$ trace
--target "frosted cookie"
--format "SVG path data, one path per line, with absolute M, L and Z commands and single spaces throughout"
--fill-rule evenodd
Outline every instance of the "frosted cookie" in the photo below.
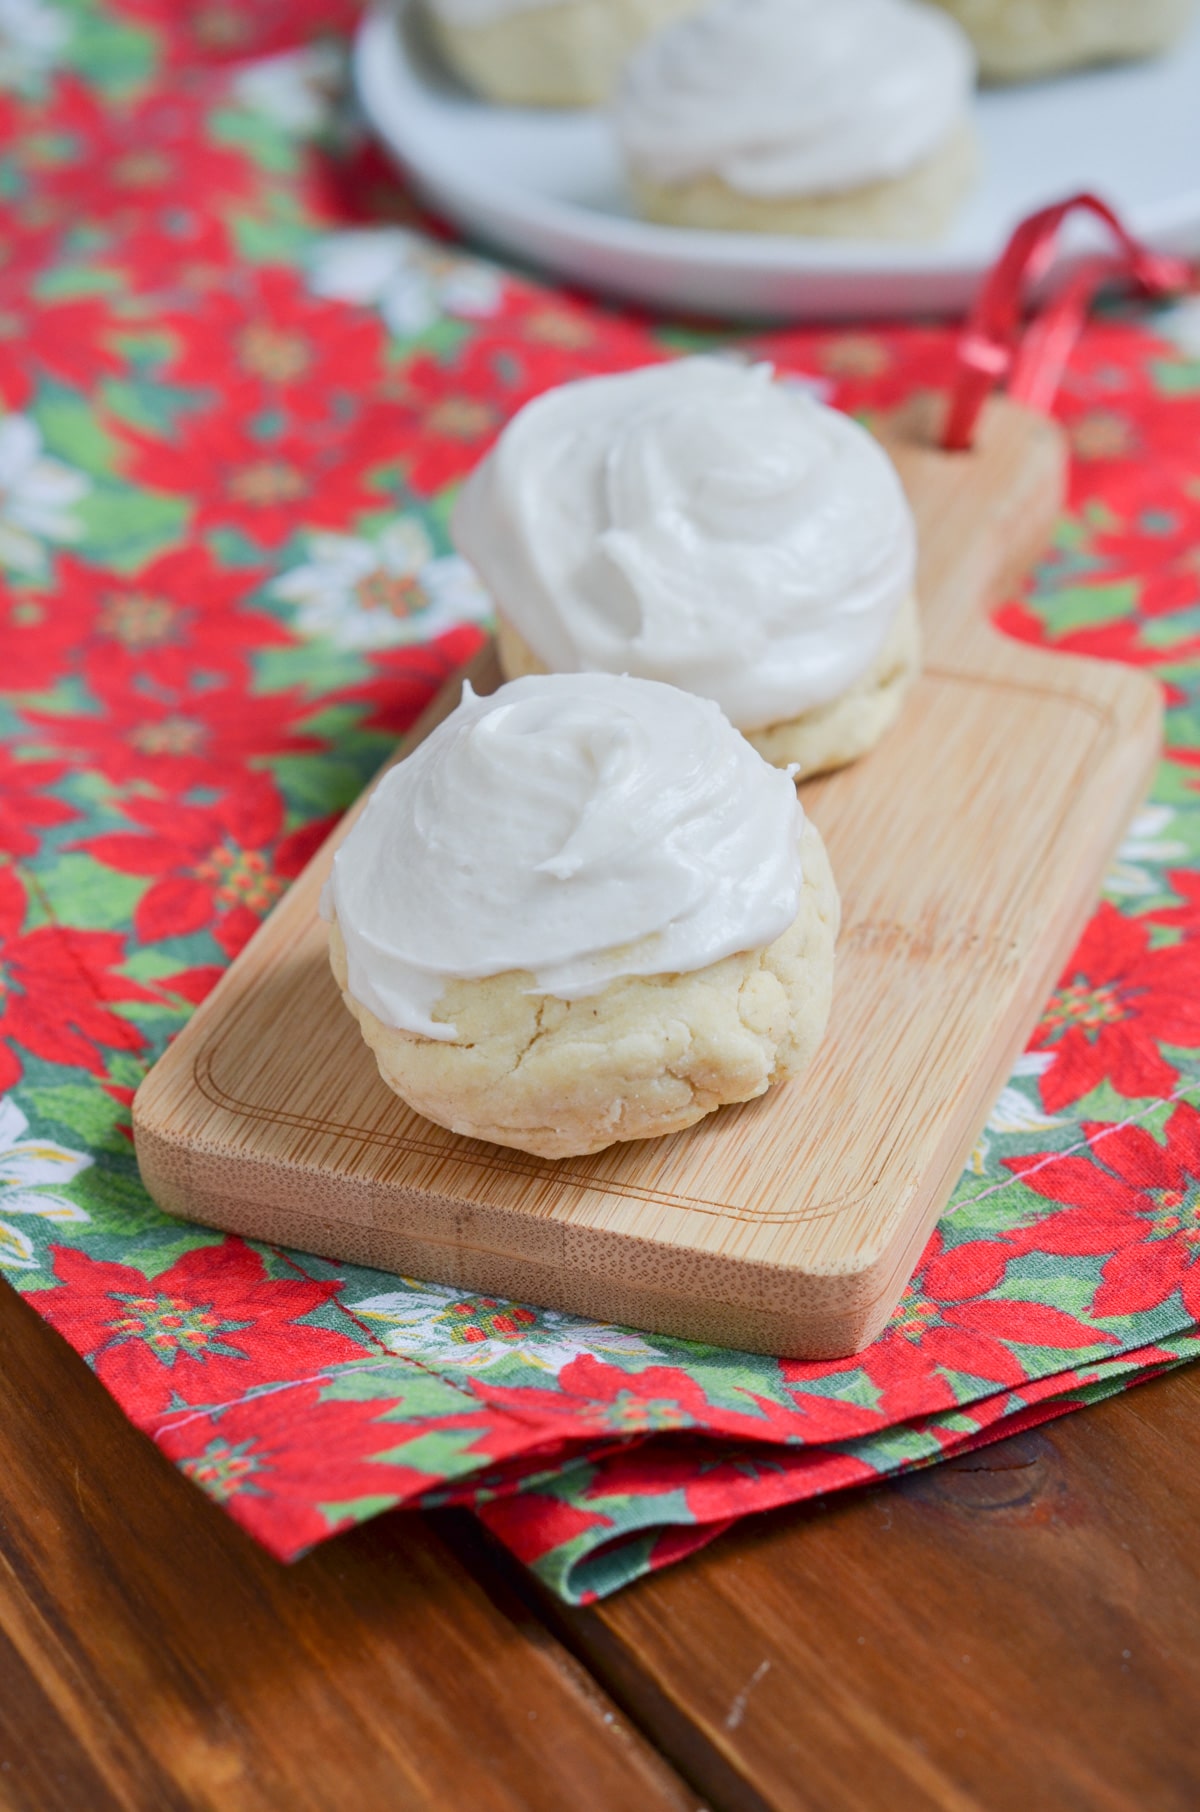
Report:
M 1195 14 L 1195 0 L 933 0 L 956 18 L 973 41 L 983 79 L 994 82 L 1020 81 L 1094 63 L 1147 56 L 1165 51 L 1179 39 Z
M 806 235 L 925 239 L 940 235 L 975 178 L 977 153 L 969 117 L 975 66 L 969 40 L 947 15 L 912 0 L 716 0 L 654 36 L 631 58 L 617 91 L 613 118 L 636 208 L 651 220 L 681 226 Z
M 561 107 L 597 106 L 608 99 L 627 55 L 646 37 L 692 8 L 697 0 L 425 0 L 433 37 L 446 63 L 461 80 L 486 99 L 506 105 Z
M 453 1131 L 553 1158 L 594 1152 L 613 1143 L 679 1131 L 725 1103 L 748 1100 L 805 1067 L 823 1035 L 830 1004 L 838 899 L 821 839 L 804 815 L 787 776 L 764 763 L 710 702 L 646 681 L 595 674 L 523 678 L 482 699 L 466 688 L 459 708 L 382 780 L 337 854 L 322 901 L 334 974 L 388 1085 L 417 1111 Z
M 475 565 L 497 608 L 500 661 L 508 678 L 536 671 L 627 673 L 674 684 L 712 699 L 768 760 L 809 775 L 864 755 L 893 721 L 919 666 L 914 523 L 895 469 L 878 443 L 854 421 L 772 375 L 771 367 L 697 358 L 566 384 L 521 409 L 463 487 L 451 526 L 457 548 Z

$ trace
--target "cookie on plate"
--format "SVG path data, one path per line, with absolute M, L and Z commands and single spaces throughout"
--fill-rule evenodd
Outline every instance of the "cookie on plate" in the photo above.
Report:
M 551 1158 L 591 1153 L 617 1142 L 679 1132 L 726 1103 L 749 1100 L 804 1069 L 822 1038 L 829 1011 L 839 904 L 824 847 L 786 776 L 763 761 L 710 702 L 654 682 L 594 674 L 525 678 L 481 699 L 467 688 L 459 708 L 383 778 L 337 854 L 323 898 L 334 974 L 388 1085 L 416 1110 L 445 1128 Z
M 1100 62 L 1117 61 L 1161 53 L 1176 43 L 1196 14 L 1195 0 L 932 0 L 954 16 L 973 41 L 983 80 L 991 82 L 1021 81 Z
M 865 429 L 764 365 L 698 357 L 566 384 L 521 409 L 468 480 L 456 503 L 451 530 L 459 550 L 473 563 L 496 604 L 500 661 L 508 678 L 539 671 L 625 673 L 671 683 L 710 698 L 769 760 L 802 776 L 839 766 L 869 751 L 892 723 L 919 668 L 920 642 L 915 592 L 915 527 L 900 481 L 886 453 Z
M 451 71 L 483 98 L 504 105 L 550 107 L 590 107 L 606 102 L 627 56 L 646 37 L 691 9 L 697 0 L 426 0 L 427 15 L 436 45 Z
M 977 157 L 970 112 L 975 71 L 971 45 L 952 18 L 916 0 L 713 0 L 655 35 L 628 62 L 614 101 L 614 122 L 635 207 L 652 221 L 679 226 L 796 235 L 922 240 L 939 236 L 976 178 Z

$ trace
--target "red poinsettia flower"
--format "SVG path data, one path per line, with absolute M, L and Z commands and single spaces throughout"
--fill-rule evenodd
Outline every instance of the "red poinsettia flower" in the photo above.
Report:
M 1039 1079 L 1043 1103 L 1051 1113 L 1079 1099 L 1106 1078 L 1121 1095 L 1136 1097 L 1170 1092 L 1179 1074 L 1159 1050 L 1160 1043 L 1200 1048 L 1200 945 L 1186 938 L 1181 944 L 1155 950 L 1149 948 L 1149 923 L 1125 916 L 1105 901 L 1090 923 L 1033 1038 L 1033 1048 L 1053 1052 L 1054 1060 Z
M 1124 349 L 1119 356 L 1127 367 L 1132 365 L 1135 377 L 1139 372 L 1145 394 L 1130 411 L 1137 419 L 1140 438 L 1149 456 L 1143 463 L 1147 471 L 1173 471 L 1182 474 L 1185 485 L 1192 472 L 1195 448 L 1200 438 L 1200 394 L 1193 389 L 1172 393 L 1168 406 L 1164 407 L 1162 395 L 1157 389 L 1150 361 L 1132 360 Z M 1128 474 L 1128 468 L 1121 473 L 1121 486 L 1114 501 L 1116 508 L 1123 503 Z M 1193 493 L 1187 492 L 1194 510 L 1196 500 Z
M 182 9 L 175 0 L 122 0 L 122 13 L 159 32 L 164 58 L 172 65 L 194 69 L 197 65 L 271 55 L 303 44 L 315 37 L 334 34 L 345 37 L 351 33 L 361 10 L 361 0 L 256 0 L 251 8 L 234 0 L 203 0 Z
M 26 891 L 11 868 L 0 866 L 0 1093 L 13 1085 L 23 1073 L 22 1050 L 51 1063 L 83 1067 L 94 1074 L 104 1075 L 106 1063 L 100 1047 L 135 1052 L 143 1048 L 146 1041 L 136 1027 L 110 1009 L 109 1002 L 160 1001 L 161 996 L 115 970 L 124 953 L 122 937 L 112 932 L 82 931 L 48 924 L 23 933 L 27 907 Z
M 530 1416 L 543 1422 L 567 1417 L 582 1430 L 632 1435 L 653 1430 L 688 1428 L 705 1422 L 712 1410 L 700 1386 L 681 1368 L 658 1366 L 635 1372 L 605 1363 L 586 1353 L 568 1362 L 558 1374 L 555 1393 L 536 1387 L 499 1385 L 483 1379 L 471 1379 L 472 1389 L 489 1403 Z
M 30 172 L 27 167 L 22 170 L 22 190 L 18 205 L 7 202 L 3 214 L 3 232 L 0 236 L 0 265 L 12 283 L 28 287 L 61 253 L 61 212 L 54 200 L 42 200 L 29 184 Z M 5 105 L 8 97 L 0 95 L 0 153 L 4 147 L 22 146 L 21 165 L 27 164 L 30 131 L 40 132 L 44 122 L 40 115 L 30 123 L 30 110 L 14 110 Z
M 159 984 L 165 994 L 172 994 L 197 1005 L 210 993 L 224 973 L 223 967 L 216 965 L 202 965 L 162 977 Z
M 518 1491 L 478 1506 L 476 1513 L 483 1524 L 524 1564 L 532 1566 L 555 1550 L 589 1533 L 614 1528 L 612 1517 L 591 1511 L 548 1494 L 531 1491 Z
M 758 1454 L 742 1446 L 706 1453 L 697 1441 L 679 1456 L 682 1462 L 676 1488 L 683 1493 L 690 1513 L 701 1523 L 712 1523 L 760 1512 L 877 1479 L 878 1471 L 860 1458 L 831 1447 L 767 1449 Z M 603 1482 L 610 1489 L 615 1480 L 608 1475 Z M 607 1461 L 601 1471 L 607 1474 Z
M 259 1385 L 309 1377 L 363 1358 L 363 1347 L 349 1336 L 300 1320 L 336 1297 L 337 1283 L 300 1277 L 269 1278 L 260 1254 L 231 1235 L 219 1244 L 190 1251 L 152 1279 L 130 1266 L 91 1258 L 72 1247 L 54 1248 L 54 1270 L 60 1286 L 39 1296 L 39 1310 L 81 1353 L 131 1416 L 142 1425 L 183 1404 L 215 1405 L 240 1398 Z
M 368 657 L 373 677 L 361 684 L 343 689 L 335 695 L 338 704 L 351 703 L 367 707 L 361 726 L 396 738 L 405 733 L 443 684 L 480 649 L 484 637 L 475 625 L 461 625 L 430 642 L 371 652 Z
M 354 1520 L 351 1514 L 336 1515 L 326 1507 L 365 1498 L 390 1498 L 400 1505 L 440 1482 L 420 1468 L 403 1464 L 401 1442 L 427 1432 L 431 1424 L 409 1425 L 381 1420 L 390 1402 L 320 1401 L 320 1385 L 308 1384 L 233 1406 L 215 1416 L 192 1416 L 156 1431 L 155 1441 L 183 1472 L 278 1557 L 289 1560 Z
M 762 1442 L 754 1447 L 739 1439 L 731 1443 L 705 1432 L 657 1435 L 600 1452 L 582 1496 L 589 1502 L 636 1497 L 663 1498 L 678 1493 L 686 1497 L 689 1511 L 699 1521 L 710 1522 L 756 1511 L 876 1477 L 877 1471 L 863 1462 L 827 1446 Z
M 73 650 L 65 637 L 57 633 L 54 613 L 47 599 L 26 589 L 15 589 L 0 574 L 0 648 L 4 652 L 0 664 L 0 693 L 23 695 L 52 690 L 68 672 Z
M 288 753 L 320 750 L 322 739 L 297 727 L 318 707 L 299 687 L 260 695 L 233 677 L 217 677 L 217 684 L 152 688 L 112 671 L 106 661 L 84 658 L 84 671 L 96 709 L 76 714 L 27 710 L 22 714 L 62 751 L 69 751 L 113 781 L 147 780 L 163 793 L 180 793 L 196 786 L 228 784 L 243 773 L 247 763 Z
M 211 804 L 200 806 L 173 800 L 131 798 L 124 806 L 125 815 L 142 827 L 142 834 L 116 832 L 88 839 L 75 846 L 95 860 L 122 873 L 153 878 L 134 911 L 134 929 L 143 943 L 209 928 L 227 956 L 235 956 L 332 826 L 332 818 L 313 823 L 281 840 L 285 807 L 276 785 L 269 775 L 251 774 Z
M 1016 639 L 1053 650 L 1121 662 L 1125 664 L 1153 668 L 1194 660 L 1200 652 L 1200 635 L 1184 635 L 1169 645 L 1147 641 L 1142 620 L 1121 619 L 1087 626 L 1054 636 L 1032 611 L 1020 604 L 1010 604 L 997 612 L 994 620 L 998 628 Z
M 192 506 L 191 531 L 196 536 L 218 528 L 236 528 L 262 547 L 277 547 L 298 527 L 344 529 L 361 513 L 386 503 L 386 495 L 368 484 L 370 473 L 395 455 L 394 423 L 387 412 L 377 410 L 350 429 L 335 419 L 299 422 L 290 416 L 283 431 L 265 438 L 254 433 L 250 421 L 224 403 L 207 413 L 189 419 L 186 432 L 170 443 L 124 425 L 121 432 L 129 450 L 129 476 L 148 487 L 185 496 Z
M 340 390 L 369 397 L 381 381 L 386 336 L 380 319 L 372 313 L 313 296 L 297 274 L 285 268 L 242 265 L 229 272 L 221 286 L 194 296 L 191 308 L 163 311 L 155 323 L 173 333 L 177 343 L 163 373 L 179 384 L 213 387 L 238 396 L 238 415 L 282 404 L 294 413 L 326 415 L 331 391 Z
M 362 138 L 334 153 L 310 158 L 298 174 L 298 186 L 305 210 L 314 220 L 339 229 L 358 224 L 403 223 L 437 238 L 449 234 L 436 222 L 422 216 L 409 188 L 404 184 L 393 165 L 373 138 Z
M 290 643 L 290 633 L 269 613 L 246 608 L 244 600 L 264 575 L 264 569 L 222 567 L 203 544 L 194 543 L 161 555 L 129 575 L 96 568 L 73 556 L 62 555 L 57 559 L 53 591 L 45 597 L 23 594 L 21 608 L 38 616 L 31 639 L 59 676 L 80 656 L 86 656 L 89 683 L 122 690 L 150 685 L 166 689 L 204 688 L 216 674 L 243 681 L 249 676 L 251 655 L 260 650 Z
M 511 313 L 502 323 L 483 329 L 464 344 L 448 365 L 443 358 L 421 353 L 382 385 L 381 398 L 394 408 L 394 450 L 404 463 L 409 483 L 427 495 L 462 477 L 477 463 L 507 420 L 535 396 L 568 378 L 624 370 L 663 359 L 663 351 L 641 327 L 627 326 L 581 349 L 523 340 Z
M 584 1352 L 561 1368 L 553 1394 L 536 1387 L 496 1385 L 484 1376 L 471 1379 L 472 1389 L 491 1404 L 546 1421 L 567 1417 L 577 1432 L 629 1435 L 698 1428 L 765 1442 L 844 1438 L 861 1431 L 851 1418 L 843 1420 L 834 1413 L 827 1428 L 817 1426 L 823 1404 L 804 1401 L 801 1409 L 746 1389 L 743 1406 L 710 1400 L 700 1383 L 681 1368 L 661 1365 L 631 1371 Z
M 121 358 L 108 341 L 115 323 L 106 302 L 91 297 L 58 302 L 36 298 L 24 274 L 15 277 L 6 272 L 7 281 L 0 280 L 0 398 L 9 410 L 20 410 L 31 396 L 39 370 L 66 385 L 86 389 L 96 384 L 102 376 L 123 370 Z
M 35 830 L 62 824 L 78 816 L 76 809 L 64 801 L 53 798 L 47 790 L 70 772 L 70 765 L 62 761 L 17 761 L 0 745 L 0 851 L 12 857 L 26 857 L 35 854 L 40 844 Z
M 1186 748 L 1177 745 L 1168 749 L 1168 758 L 1182 767 L 1192 769 L 1200 768 L 1200 749 Z M 1186 694 L 1182 688 L 1168 688 L 1168 704 L 1180 704 L 1186 702 Z M 1188 784 L 1190 788 L 1196 788 L 1200 783 L 1192 779 Z M 1177 697 L 1170 696 L 1173 691 L 1178 693 Z
M 904 324 L 883 332 L 857 327 L 829 329 L 791 328 L 756 336 L 747 350 L 777 365 L 782 370 L 816 374 L 832 383 L 838 407 L 851 412 L 887 410 L 908 401 L 916 391 L 944 390 L 947 374 L 947 343 L 941 329 Z
M 34 392 L 34 373 L 31 365 L 22 355 L 18 337 L 20 330 L 20 316 L 0 298 L 0 409 L 7 411 L 22 411 Z
M 219 142 L 209 127 L 210 97 L 201 92 L 187 94 L 175 85 L 118 108 L 103 104 L 98 93 L 71 74 L 60 74 L 42 121 L 42 138 L 56 153 L 36 163 L 33 173 L 38 204 L 61 233 L 70 232 L 82 218 L 111 239 L 139 245 L 146 262 L 121 263 L 127 291 L 161 284 L 164 257 L 229 256 L 229 240 L 223 217 L 232 203 L 253 201 L 261 179 L 252 158 Z M 58 148 L 64 143 L 78 146 L 78 156 L 64 159 Z
M 1167 872 L 1166 879 L 1171 890 L 1182 897 L 1181 904 L 1175 907 L 1159 909 L 1147 915 L 1154 923 L 1182 927 L 1185 931 L 1200 932 L 1200 873 L 1183 870 L 1172 870 Z
M 1020 1348 L 1034 1346 L 1091 1351 L 1111 1338 L 1065 1312 L 1035 1301 L 990 1297 L 1011 1259 L 1022 1249 L 1012 1240 L 974 1240 L 947 1249 L 942 1233 L 936 1230 L 925 1252 L 922 1266 L 907 1288 L 884 1333 L 858 1357 L 844 1362 L 787 1365 L 788 1377 L 829 1377 L 840 1371 L 865 1370 L 879 1392 L 878 1411 L 890 1423 L 957 1406 L 958 1400 L 944 1374 L 949 1370 L 1011 1388 L 1024 1382 L 1026 1374 Z
M 1065 1207 L 1020 1236 L 1029 1250 L 1067 1255 L 1112 1255 L 1104 1265 L 1091 1309 L 1098 1316 L 1129 1315 L 1160 1307 L 1179 1289 L 1189 1318 L 1200 1321 L 1200 1113 L 1187 1103 L 1179 1105 L 1168 1120 L 1162 1145 L 1144 1127 L 1086 1124 L 1084 1130 L 1095 1160 L 1075 1155 L 1031 1154 L 1005 1162 L 1029 1189 Z
M 1110 510 L 1091 536 L 1091 550 L 1103 564 L 1103 584 L 1126 582 L 1136 589 L 1137 612 L 1143 618 L 1164 616 L 1194 608 L 1200 596 L 1200 513 L 1195 496 L 1187 489 L 1187 465 L 1177 474 L 1158 458 L 1133 462 L 1105 498 Z M 1160 658 L 1171 661 L 1175 654 L 1167 649 Z M 1170 414 L 1180 406 L 1173 400 Z M 1199 419 L 1194 431 L 1200 433 Z

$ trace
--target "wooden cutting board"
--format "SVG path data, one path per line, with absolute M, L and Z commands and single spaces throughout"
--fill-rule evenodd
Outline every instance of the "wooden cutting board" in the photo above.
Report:
M 983 1123 L 1082 928 L 1118 839 L 1145 789 L 1159 750 L 1161 701 L 1154 683 L 1129 668 L 1035 651 L 992 632 L 984 612 L 1042 553 L 1062 502 L 1066 450 L 1054 425 L 1007 402 L 992 405 L 976 451 L 950 456 L 934 449 L 935 399 L 924 399 L 886 430 L 918 520 L 926 666 L 898 725 L 868 759 L 803 788 L 804 803 L 826 839 L 844 902 L 833 1011 L 825 1046 L 803 1078 L 669 1138 L 616 1146 L 589 1158 L 551 1162 L 448 1133 L 415 1114 L 385 1088 L 330 975 L 316 898 L 351 811 L 139 1089 L 133 1109 L 137 1153 L 147 1188 L 169 1212 L 272 1242 L 637 1327 L 789 1356 L 832 1358 L 874 1339 L 898 1299 Z M 458 701 L 459 675 L 419 722 L 406 747 L 418 742 Z M 500 678 L 490 648 L 468 670 L 480 693 Z

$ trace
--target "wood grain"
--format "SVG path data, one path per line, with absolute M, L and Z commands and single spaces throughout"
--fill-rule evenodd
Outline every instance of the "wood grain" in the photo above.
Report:
M 0 1357 L 6 1389 L 0 1424 L 0 1806 L 8 1812 L 428 1812 L 695 1811 L 697 1802 L 550 1634 L 500 1584 L 472 1573 L 448 1545 L 443 1525 L 414 1514 L 384 1516 L 325 1545 L 290 1569 L 275 1563 L 188 1482 L 130 1425 L 78 1358 L 12 1291 L 0 1287 Z
M 66 1346 L 12 1292 L 0 1289 L 0 1358 L 7 1386 L 0 1422 L 0 1799 L 4 1812 L 425 1812 L 576 1812 L 842 1812 L 897 1805 L 923 1812 L 1188 1812 L 1200 1803 L 1200 1635 L 1200 1373 L 1187 1370 L 1042 1430 L 876 1490 L 833 1498 L 744 1525 L 703 1554 L 586 1612 L 515 1596 L 456 1519 L 385 1516 L 285 1570 L 260 1553 L 134 1430 Z M 595 1677 L 589 1681 L 530 1612 L 533 1605 Z
M 315 903 L 333 848 L 328 843 L 140 1089 L 133 1111 L 138 1154 L 148 1188 L 169 1211 L 300 1248 L 638 1326 L 765 1351 L 821 1358 L 860 1349 L 883 1325 L 1086 916 L 1118 836 L 1142 793 L 1158 749 L 1160 704 L 1153 682 L 1127 668 L 1045 654 L 998 638 L 983 610 L 1041 552 L 1060 504 L 1064 457 L 1059 431 L 1040 417 L 998 401 L 971 455 L 935 452 L 928 404 L 891 423 L 887 434 L 917 514 L 926 668 L 897 727 L 868 759 L 805 788 L 805 801 L 828 844 L 845 906 L 833 1014 L 826 1044 L 806 1076 L 758 1101 L 722 1111 L 685 1133 L 556 1164 L 453 1135 L 425 1122 L 384 1088 L 331 979 Z M 471 674 L 479 691 L 497 682 L 490 655 Z M 454 703 L 454 690 L 417 729 L 420 736 Z
M 857 1812 L 892 1805 L 927 1812 L 1188 1812 L 1200 1805 L 1200 1542 L 1200 1371 L 1189 1368 L 1088 1411 L 889 1485 L 747 1523 L 701 1555 L 585 1611 L 552 1610 L 556 1625 L 618 1700 L 635 1708 L 642 1727 L 721 1812 Z

